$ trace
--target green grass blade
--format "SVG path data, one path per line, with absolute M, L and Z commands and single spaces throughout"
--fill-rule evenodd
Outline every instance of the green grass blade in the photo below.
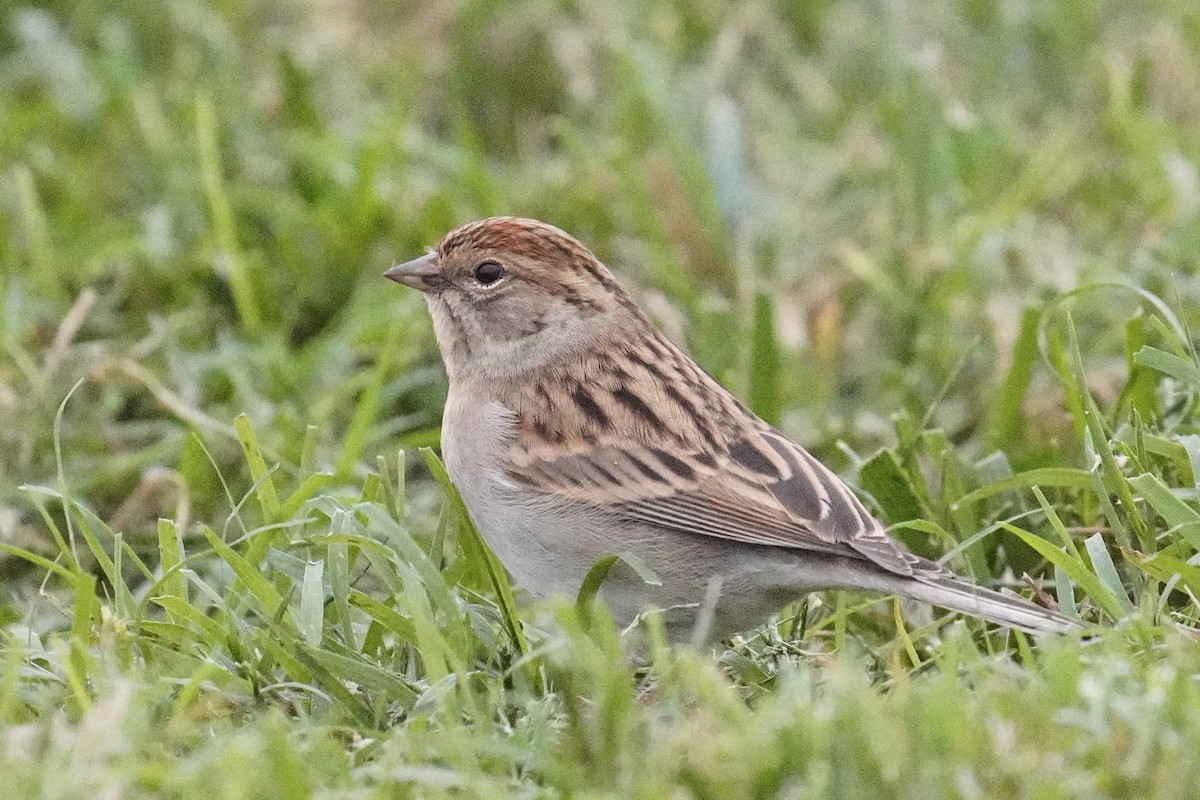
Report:
M 779 425 L 782 412 L 781 388 L 780 383 L 782 364 L 782 358 L 776 336 L 774 311 L 771 297 L 761 292 L 755 295 L 751 342 L 748 406 L 762 419 L 772 425 Z
M 26 549 L 5 543 L 0 542 L 0 551 L 26 561 L 50 573 L 55 574 L 71 582 L 79 573 Z
M 1054 508 L 1048 501 L 1039 486 L 1033 486 L 1032 490 L 1044 514 L 1069 554 L 1076 560 L 1082 560 L 1082 557 L 1073 539 Z
M 66 394 L 57 409 L 54 420 L 53 429 L 54 452 L 59 491 L 61 495 L 64 516 L 68 537 L 70 562 L 73 571 L 79 571 L 79 563 L 72 517 L 72 502 L 69 495 L 63 463 L 62 448 L 62 422 L 66 407 L 70 399 L 83 383 L 85 379 L 80 378 Z
M 359 645 L 355 636 L 348 598 L 350 591 L 350 550 L 345 542 L 331 541 L 327 547 L 327 555 L 335 616 L 341 630 L 343 643 L 349 650 L 358 651 Z
M 1008 523 L 1000 522 L 1001 527 L 1017 536 L 1047 560 L 1067 573 L 1073 581 L 1113 619 L 1120 619 L 1125 616 L 1121 603 L 1112 595 L 1104 584 L 1083 562 L 1072 557 L 1040 537 Z
M 416 630 L 411 619 L 376 599 L 358 590 L 351 590 L 349 598 L 350 604 L 366 613 L 403 641 L 413 644 L 417 644 Z
M 1110 437 L 1100 411 L 1090 393 L 1085 388 L 1081 392 L 1087 426 L 1094 448 L 1100 457 L 1102 474 L 1105 480 L 1105 488 L 1117 496 L 1125 516 L 1137 539 L 1145 550 L 1153 549 L 1154 541 L 1137 507 L 1128 481 L 1121 470 L 1112 451 Z M 1086 387 L 1085 373 L 1073 320 L 1068 313 L 1067 321 L 1069 350 L 1077 387 Z M 1122 546 L 1129 546 L 1129 534 L 1124 526 L 1114 525 L 1112 532 Z
M 294 518 L 302 505 L 322 490 L 330 486 L 335 482 L 336 478 L 332 473 L 312 473 L 305 478 L 300 487 L 288 497 L 278 509 L 275 519 L 284 520 Z
M 251 422 L 246 414 L 238 414 L 234 420 L 234 426 L 256 488 L 256 495 L 263 513 L 264 520 L 269 523 L 279 519 L 280 505 L 272 477 L 268 469 Z
M 403 345 L 403 335 L 406 329 L 405 319 L 399 318 L 389 327 L 386 339 L 382 344 L 366 386 L 359 396 L 353 416 L 343 436 L 343 445 L 334 471 L 341 477 L 350 474 L 354 465 L 364 453 L 371 426 L 378 415 L 381 393 L 388 376 L 393 374 L 402 355 L 408 351 Z
M 1200 513 L 1177 497 L 1163 481 L 1155 475 L 1147 473 L 1129 479 L 1129 482 L 1138 493 L 1162 518 L 1197 550 L 1200 550 Z
M 78 572 L 80 568 L 73 549 L 63 535 L 57 523 L 47 507 L 45 498 L 50 497 L 61 500 L 62 494 L 48 487 L 24 484 L 18 488 L 28 496 L 50 532 L 59 552 L 67 563 L 71 571 Z
M 932 514 L 908 474 L 901 466 L 893 450 L 882 450 L 860 467 L 860 480 L 864 489 L 878 502 L 888 521 L 897 522 L 929 518 Z
M 305 426 L 305 432 L 301 447 L 299 465 L 299 475 L 306 479 L 315 473 L 316 449 L 320 428 L 312 423 Z
M 324 621 L 324 607 L 325 595 L 323 581 L 324 561 L 307 561 L 300 591 L 300 605 L 297 626 L 303 640 L 310 645 L 319 647 L 323 635 Z
M 596 561 L 589 570 L 585 577 L 577 594 L 575 606 L 577 613 L 586 621 L 590 621 L 592 604 L 609 572 L 619 559 L 618 555 L 608 555 Z
M 176 598 L 184 603 L 188 602 L 187 583 L 180 571 L 185 555 L 182 539 L 173 521 L 160 518 L 157 523 L 158 545 L 161 577 L 158 587 L 162 595 Z
M 378 568 L 376 574 L 388 583 L 390 589 L 401 594 L 405 589 L 403 582 L 398 580 L 393 584 L 385 573 L 389 571 L 395 575 L 401 573 L 406 566 L 414 569 L 423 586 L 430 596 L 432 604 L 443 613 L 441 624 L 449 629 L 448 636 L 456 640 L 461 640 L 469 636 L 454 595 L 442 574 L 406 531 L 380 506 L 372 504 L 359 508 L 371 530 L 376 531 L 385 538 L 391 550 L 376 542 L 369 541 L 362 543 L 347 535 L 346 540 L 361 548 Z
M 201 531 L 211 547 L 231 568 L 257 602 L 260 615 L 269 621 L 283 606 L 283 598 L 257 568 L 241 556 L 222 540 L 208 527 L 204 526 Z M 290 620 L 290 613 L 284 611 L 285 619 Z
M 195 102 L 196 132 L 201 172 L 224 274 L 219 276 L 228 283 L 241 324 L 246 331 L 252 334 L 258 333 L 264 324 L 255 295 L 246 259 L 239 244 L 228 192 L 223 175 L 218 138 L 218 126 L 213 102 L 205 93 L 198 93 Z
M 1092 474 L 1085 470 L 1068 467 L 1047 467 L 1033 469 L 1019 473 L 1010 478 L 994 482 L 966 494 L 954 501 L 951 508 L 955 510 L 959 508 L 1017 488 L 1030 488 L 1037 486 L 1060 488 L 1089 489 L 1093 488 Z
M 1022 403 L 1032 380 L 1033 368 L 1038 356 L 1038 330 L 1043 314 L 1040 308 L 1029 307 L 1023 311 L 1017 338 L 1013 346 L 1010 365 L 996 397 L 989 426 L 985 436 L 985 449 L 989 451 L 1005 447 L 1019 440 L 1023 425 Z
M 1100 534 L 1096 533 L 1086 539 L 1084 543 L 1092 564 L 1092 568 L 1097 577 L 1107 590 L 1117 601 L 1125 615 L 1132 614 L 1135 609 L 1133 603 L 1129 600 L 1116 568 Z
M 1200 568 L 1163 551 L 1151 555 L 1147 555 L 1130 550 L 1122 550 L 1123 555 L 1129 562 L 1160 583 L 1169 584 L 1174 577 L 1178 575 L 1181 585 L 1191 591 L 1193 597 L 1200 597 Z
M 1160 372 L 1194 389 L 1200 389 L 1200 368 L 1190 361 L 1175 355 L 1147 345 L 1138 350 L 1134 357 L 1135 363 Z
M 1188 466 L 1192 474 L 1192 484 L 1200 496 L 1200 435 L 1190 434 L 1179 437 L 1169 443 L 1182 450 Z M 1147 437 L 1148 445 L 1151 441 L 1151 437 Z
M 171 595 L 164 595 L 151 599 L 154 603 L 166 610 L 171 617 L 181 623 L 189 623 L 200 631 L 209 646 L 225 641 L 228 635 L 226 629 L 218 622 L 206 614 L 194 605 L 179 597 Z
M 117 561 L 108 555 L 86 518 L 80 513 L 78 521 L 78 530 L 101 569 L 116 595 L 115 600 L 118 613 L 122 618 L 128 619 L 126 612 L 136 606 L 135 602 L 118 565 L 123 539 L 101 523 L 114 542 L 114 551 Z
M 495 592 L 505 626 L 520 654 L 525 655 L 529 653 L 529 646 L 519 617 L 509 581 L 499 561 L 475 528 L 469 517 L 465 506 L 440 459 L 430 449 L 422 449 L 421 453 L 426 463 L 456 514 L 465 549 L 469 557 L 482 565 Z
M 417 700 L 417 694 L 411 687 L 392 672 L 363 658 L 340 652 L 318 648 L 297 641 L 297 650 L 308 659 L 327 670 L 334 681 L 353 681 L 368 690 L 380 694 L 386 699 L 394 700 L 406 706 L 410 706 Z
M 1156 387 L 1158 380 L 1152 370 L 1145 368 L 1137 362 L 1137 355 L 1146 345 L 1147 336 L 1144 316 L 1140 314 L 1128 320 L 1125 327 L 1125 350 L 1127 370 L 1129 377 L 1122 391 L 1122 399 L 1128 402 L 1131 409 L 1145 419 L 1153 419 L 1156 415 Z
M 1079 619 L 1074 593 L 1074 586 L 1067 572 L 1062 568 L 1056 565 L 1054 569 L 1054 576 L 1056 591 L 1056 596 L 1060 610 L 1063 614 L 1074 619 Z

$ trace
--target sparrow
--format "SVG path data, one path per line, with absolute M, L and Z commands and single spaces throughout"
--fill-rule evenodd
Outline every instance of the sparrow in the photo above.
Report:
M 980 587 L 907 550 L 890 537 L 845 483 L 796 443 L 763 421 L 660 332 L 606 267 L 578 241 L 556 227 L 532 219 L 497 217 L 465 224 L 444 236 L 433 252 L 386 270 L 385 277 L 424 292 L 450 385 L 442 425 L 442 457 L 474 524 L 518 585 L 537 596 L 576 593 L 593 564 L 609 555 L 621 556 L 599 592 L 618 623 L 626 624 L 648 609 L 662 609 L 668 636 L 687 641 L 705 623 L 707 639 L 716 641 L 759 625 L 780 608 L 812 591 L 839 588 L 896 594 L 1034 633 L 1070 631 L 1080 623 L 1021 598 Z

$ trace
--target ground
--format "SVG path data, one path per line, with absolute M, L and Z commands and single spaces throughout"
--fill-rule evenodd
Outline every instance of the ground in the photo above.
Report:
M 0 673 L 0 767 L 7 797 L 191 798 L 656 797 L 1183 797 L 1200 785 L 1199 607 L 1200 367 L 1189 331 L 1200 323 L 1200 7 L 1188 2 L 619 2 L 230 2 L 110 0 L 0 5 L 0 562 L 3 669 Z M 539 217 L 574 233 L 619 275 L 655 321 L 755 410 L 835 468 L 909 547 L 983 583 L 1049 599 L 1094 628 L 1090 637 L 1031 638 L 891 598 L 835 592 L 800 599 L 762 627 L 714 649 L 667 646 L 647 619 L 639 657 L 588 596 L 527 604 L 468 526 L 435 453 L 445 382 L 421 299 L 379 277 L 390 264 L 419 255 L 453 225 L 499 212 Z

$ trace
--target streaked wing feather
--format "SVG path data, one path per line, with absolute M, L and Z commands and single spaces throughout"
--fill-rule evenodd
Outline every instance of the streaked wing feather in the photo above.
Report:
M 839 478 L 796 444 L 765 425 L 734 440 L 720 457 L 697 453 L 668 452 L 663 449 L 629 442 L 607 444 L 549 460 L 533 460 L 512 475 L 529 487 L 608 510 L 627 519 L 689 532 L 756 544 L 803 549 L 862 558 L 901 576 L 940 573 L 940 568 L 899 548 Z
M 651 522 L 678 530 L 763 545 L 809 549 L 836 555 L 844 552 L 845 547 L 812 539 L 800 544 L 793 529 L 779 525 L 775 520 L 764 520 L 762 516 L 752 516 L 741 514 L 739 509 L 712 502 L 712 498 L 692 493 L 680 493 L 668 498 L 621 505 L 616 507 L 617 513 L 627 519 L 640 522 Z
M 779 507 L 797 527 L 825 542 L 841 544 L 891 572 L 906 576 L 913 575 L 916 558 L 899 547 L 838 477 L 798 445 L 772 429 L 767 428 L 745 437 L 729 449 L 734 461 L 744 469 L 751 470 L 771 493 Z

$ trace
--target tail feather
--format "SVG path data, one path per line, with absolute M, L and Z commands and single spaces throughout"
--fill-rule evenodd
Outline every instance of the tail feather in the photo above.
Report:
M 927 577 L 897 581 L 896 591 L 903 595 L 951 610 L 958 611 L 1030 633 L 1064 633 L 1086 629 L 1081 623 L 1058 612 L 1037 605 L 1022 598 L 987 589 L 952 577 Z

